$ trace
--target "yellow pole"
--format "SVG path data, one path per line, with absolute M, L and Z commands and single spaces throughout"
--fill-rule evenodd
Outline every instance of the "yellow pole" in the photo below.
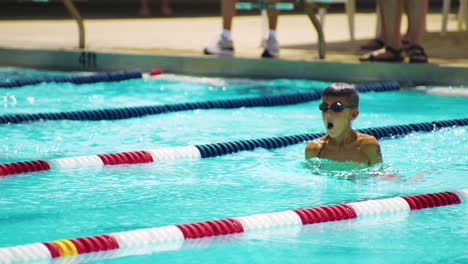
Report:
M 84 49 L 85 47 L 85 30 L 83 20 L 80 14 L 71 0 L 63 0 L 64 4 L 71 15 L 76 21 L 78 25 L 79 29 L 79 48 Z

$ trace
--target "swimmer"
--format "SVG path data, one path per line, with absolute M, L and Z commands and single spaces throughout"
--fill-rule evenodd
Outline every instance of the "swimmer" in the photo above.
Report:
M 357 118 L 359 114 L 358 106 L 359 104 L 359 95 L 353 85 L 344 83 L 334 83 L 325 89 L 322 96 L 322 102 L 319 107 L 324 125 L 327 130 L 327 134 L 308 143 L 305 149 L 305 156 L 306 160 L 314 157 L 341 162 L 352 162 L 369 166 L 382 162 L 382 157 L 379 143 L 375 137 L 366 134 L 355 132 L 351 126 L 351 122 Z

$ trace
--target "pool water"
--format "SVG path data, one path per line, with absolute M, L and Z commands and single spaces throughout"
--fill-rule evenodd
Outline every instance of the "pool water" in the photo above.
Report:
M 257 149 L 209 159 L 163 161 L 147 164 L 124 165 L 99 168 L 80 168 L 30 173 L 0 178 L 0 247 L 10 246 L 139 229 L 350 202 L 415 194 L 468 189 L 465 177 L 468 166 L 468 127 L 454 127 L 427 133 L 415 133 L 399 138 L 380 140 L 385 163 L 369 168 L 343 168 L 342 164 L 318 160 L 304 161 L 304 143 L 273 150 Z M 94 263 L 153 263 L 157 262 L 226 263 L 299 263 L 466 263 L 467 219 L 467 203 L 451 206 L 298 227 L 276 228 L 265 231 L 186 241 L 179 250 L 158 251 L 155 247 L 152 253 L 108 259 L 95 260 Z M 196 110 L 112 121 L 52 121 L 25 124 L 1 125 L 1 163 L 29 160 L 69 157 L 280 136 L 324 132 L 317 101 L 289 106 L 228 109 Z M 260 80 L 197 78 L 166 75 L 156 80 L 135 80 L 87 85 L 63 84 L 42 84 L 13 89 L 1 89 L 4 102 L 1 114 L 51 112 L 228 99 L 297 92 L 325 88 L 329 83 L 303 80 Z M 361 93 L 360 115 L 353 124 L 353 128 L 361 128 L 465 118 L 467 113 L 466 98 L 399 91 L 401 92 Z M 388 172 L 402 175 L 393 181 L 383 181 L 378 177 Z M 412 181 L 417 173 L 428 170 L 420 180 Z M 60 73 L 33 72 L 29 75 L 43 75 Z

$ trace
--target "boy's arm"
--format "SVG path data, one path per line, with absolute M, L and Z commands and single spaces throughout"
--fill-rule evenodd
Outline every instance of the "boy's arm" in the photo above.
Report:
M 313 157 L 317 157 L 320 147 L 320 145 L 315 140 L 308 143 L 305 149 L 305 158 L 306 160 L 311 158 Z
M 372 165 L 383 162 L 380 146 L 378 142 L 375 137 L 370 137 L 366 139 L 365 139 L 363 143 L 364 143 L 364 147 L 368 157 L 368 161 L 369 165 Z

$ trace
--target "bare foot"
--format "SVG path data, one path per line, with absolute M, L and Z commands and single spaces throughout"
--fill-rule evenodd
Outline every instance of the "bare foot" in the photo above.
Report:
M 400 50 L 396 50 L 392 48 L 387 46 L 387 47 L 381 49 L 370 53 L 364 54 L 365 55 L 359 57 L 360 62 L 361 61 L 392 62 L 402 62 L 404 58 L 401 56 L 401 52 Z
M 381 39 L 376 38 L 371 40 L 370 40 L 364 44 L 360 46 L 361 49 L 368 50 L 377 50 L 383 48 L 385 44 Z

